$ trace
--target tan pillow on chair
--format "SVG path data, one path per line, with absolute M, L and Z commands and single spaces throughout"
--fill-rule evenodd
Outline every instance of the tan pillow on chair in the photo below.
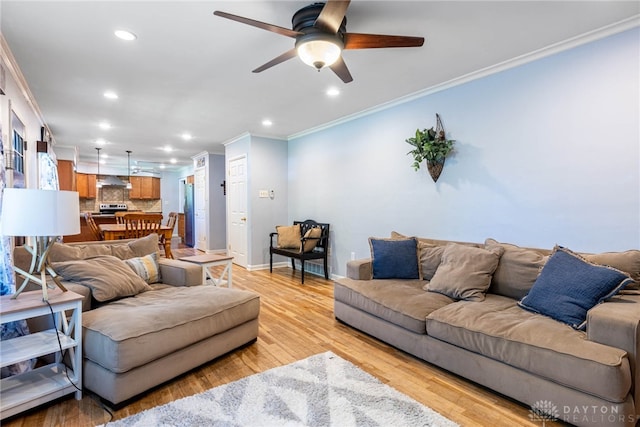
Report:
M 304 242 L 303 252 L 309 252 L 313 250 L 316 246 L 322 233 L 322 229 L 319 227 L 313 227 L 306 232 L 304 236 L 306 238 L 312 238 Z
M 287 249 L 295 249 L 299 250 L 301 246 L 301 237 L 300 226 L 301 225 L 297 224 L 292 226 L 276 226 L 276 230 L 278 234 L 278 248 Z

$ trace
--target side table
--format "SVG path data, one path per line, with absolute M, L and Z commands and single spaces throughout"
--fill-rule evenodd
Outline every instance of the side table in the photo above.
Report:
M 11 299 L 11 295 L 0 296 L 0 324 L 40 316 L 50 316 L 52 310 L 54 314 L 54 328 L 2 341 L 0 349 L 0 365 L 3 367 L 49 354 L 56 354 L 53 363 L 0 380 L 2 395 L 0 402 L 0 420 L 73 392 L 77 400 L 82 399 L 82 296 L 71 291 L 63 292 L 59 290 L 49 293 L 49 303 L 52 309 L 42 300 L 42 290 L 21 293 L 17 299 Z M 71 367 L 65 367 L 60 350 L 60 345 L 68 354 Z
M 204 286 L 207 282 L 209 278 L 215 285 L 219 286 L 225 283 L 224 276 L 227 275 L 226 283 L 228 288 L 232 288 L 232 263 L 233 257 L 231 256 L 215 254 L 204 254 L 200 255 L 190 256 L 179 258 L 179 260 L 195 263 L 201 265 L 203 270 L 202 273 L 202 283 Z M 218 278 L 214 277 L 209 270 L 209 267 L 217 266 L 220 265 L 225 265 L 224 269 Z

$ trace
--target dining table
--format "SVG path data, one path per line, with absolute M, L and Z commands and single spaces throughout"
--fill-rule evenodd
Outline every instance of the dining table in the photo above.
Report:
M 104 236 L 104 240 L 117 240 L 126 238 L 126 224 L 115 224 L 111 223 L 109 224 L 98 224 L 98 225 Z M 171 250 L 171 240 L 174 228 L 166 225 L 161 225 L 157 233 L 164 236 L 164 249 L 166 258 L 173 258 Z

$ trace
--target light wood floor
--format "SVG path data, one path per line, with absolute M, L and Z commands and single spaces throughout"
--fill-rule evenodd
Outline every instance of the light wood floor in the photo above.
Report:
M 300 283 L 299 271 L 295 272 L 289 268 L 275 269 L 272 275 L 268 270 L 252 272 L 233 266 L 233 284 L 235 288 L 252 290 L 261 295 L 260 333 L 257 342 L 212 361 L 156 388 L 114 412 L 114 420 L 260 372 L 283 365 L 326 351 L 331 351 L 350 361 L 387 384 L 419 401 L 459 424 L 467 426 L 540 426 L 529 420 L 528 408 L 393 348 L 336 320 L 333 315 L 333 283 L 313 275 L 306 275 L 304 287 Z M 35 426 L 92 426 L 110 421 L 110 416 L 86 392 L 82 401 L 75 401 L 72 395 L 1 422 L 4 427 Z M 192 249 L 176 249 L 176 255 L 185 256 L 193 253 Z M 547 422 L 548 426 L 557 424 Z

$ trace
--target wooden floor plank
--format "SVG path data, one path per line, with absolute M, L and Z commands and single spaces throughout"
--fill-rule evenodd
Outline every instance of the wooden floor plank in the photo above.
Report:
M 305 285 L 300 285 L 300 272 L 285 268 L 250 272 L 235 265 L 233 271 L 233 288 L 253 290 L 261 295 L 260 335 L 256 342 L 212 361 L 152 390 L 125 406 L 114 411 L 114 419 L 119 419 L 158 405 L 164 404 L 244 377 L 330 350 L 403 393 L 430 407 L 445 416 L 465 426 L 540 426 L 529 419 L 529 408 L 387 345 L 378 340 L 337 321 L 333 315 L 333 283 L 311 274 L 305 275 Z M 2 421 L 3 427 L 58 426 L 72 427 L 101 424 L 110 420 L 110 416 L 86 393 L 81 402 L 70 396 Z M 173 249 L 177 257 L 195 254 L 193 249 Z M 562 424 L 547 422 L 547 426 Z

